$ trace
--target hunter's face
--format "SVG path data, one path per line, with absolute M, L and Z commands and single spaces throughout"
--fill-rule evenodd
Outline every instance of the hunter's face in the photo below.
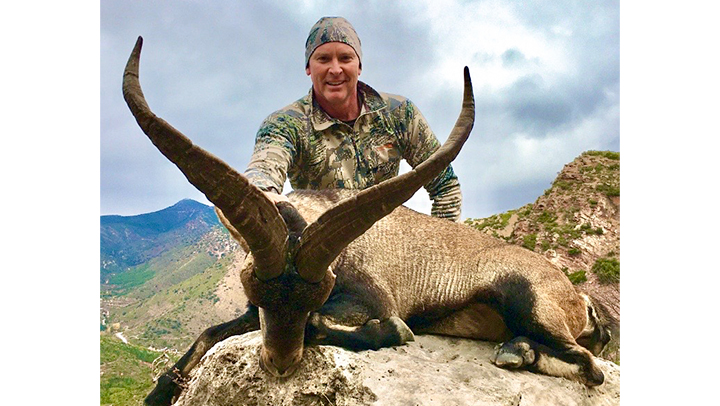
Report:
M 345 43 L 335 42 L 329 42 L 318 47 L 311 56 L 306 72 L 311 78 L 314 94 L 323 109 L 335 118 L 343 119 L 345 114 L 353 114 L 348 110 L 357 107 L 357 90 L 358 78 L 361 72 L 359 59 L 353 48 Z

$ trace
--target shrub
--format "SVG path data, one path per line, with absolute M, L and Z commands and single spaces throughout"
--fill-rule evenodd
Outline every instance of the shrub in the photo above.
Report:
M 592 151 L 587 151 L 586 154 L 592 156 L 601 156 L 610 159 L 615 160 L 619 160 L 620 158 L 620 154 L 619 152 L 607 151 L 598 151 L 590 150 Z
M 609 197 L 620 196 L 620 190 L 619 186 L 615 186 L 605 183 L 602 184 L 597 186 L 596 189 L 597 191 L 606 195 Z
M 571 282 L 571 283 L 575 284 L 579 284 L 584 282 L 587 281 L 586 273 L 584 270 L 580 270 L 572 273 L 566 272 L 566 274 Z
M 551 247 L 550 241 L 546 240 L 543 240 L 541 244 L 541 248 L 543 252 L 544 252 L 550 249 Z
M 529 234 L 523 237 L 523 247 L 524 247 L 530 250 L 534 250 L 536 245 L 537 239 L 537 235 L 535 234 Z
M 544 211 L 538 216 L 537 221 L 541 223 L 554 223 L 557 218 L 557 216 L 551 212 L 547 211 Z
M 563 180 L 557 180 L 553 185 L 563 190 L 569 190 L 572 186 L 573 185 L 571 181 Z
M 568 250 L 568 255 L 573 256 L 577 256 L 581 254 L 581 250 L 573 247 Z
M 615 258 L 599 258 L 592 267 L 592 270 L 598 277 L 601 283 L 619 283 L 620 279 L 620 267 L 619 260 Z
M 585 223 L 580 227 L 580 231 L 586 234 L 591 235 L 602 235 L 604 232 L 602 228 L 601 227 L 593 228 L 592 227 L 590 223 Z

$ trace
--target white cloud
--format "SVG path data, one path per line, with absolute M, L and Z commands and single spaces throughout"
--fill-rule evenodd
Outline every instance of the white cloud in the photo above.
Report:
M 545 77 L 566 74 L 572 67 L 563 42 L 565 38 L 548 38 L 543 32 L 523 24 L 511 3 L 498 1 L 476 2 L 445 2 L 427 1 L 422 18 L 429 30 L 434 47 L 435 65 L 425 68 L 427 83 L 435 83 L 435 92 L 445 92 L 449 89 L 461 89 L 461 84 L 457 79 L 459 69 L 466 65 L 470 66 L 474 82 L 477 87 L 489 92 L 499 92 L 511 85 L 519 78 L 527 74 L 541 72 Z M 523 55 L 524 59 L 531 62 L 527 66 L 510 69 L 502 64 L 502 55 L 510 49 L 515 50 Z

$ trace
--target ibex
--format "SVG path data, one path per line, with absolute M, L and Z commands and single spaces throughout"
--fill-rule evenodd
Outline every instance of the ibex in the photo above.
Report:
M 151 112 L 141 91 L 138 74 L 142 38 L 138 39 L 126 66 L 123 85 L 124 98 L 141 128 L 161 152 L 212 202 L 221 221 L 249 253 L 240 276 L 249 302 L 248 311 L 237 319 L 206 329 L 177 364 L 158 379 L 156 388 L 146 397 L 146 404 L 168 404 L 182 391 L 180 384 L 210 348 L 227 337 L 260 329 L 262 333 L 261 368 L 278 378 L 291 375 L 300 364 L 305 344 L 328 344 L 359 350 L 401 345 L 414 339 L 413 333 L 431 333 L 502 342 L 492 362 L 503 368 L 519 368 L 578 380 L 590 386 L 602 384 L 605 377 L 593 360 L 609 340 L 609 330 L 601 323 L 589 298 L 576 292 L 566 276 L 542 256 L 520 247 L 511 245 L 466 226 L 421 214 L 399 206 L 452 162 L 470 133 L 474 122 L 474 101 L 468 68 L 464 73 L 464 94 L 461 113 L 445 144 L 414 170 L 364 190 L 295 191 L 287 195 L 291 204 L 281 202 L 276 206 L 239 173 L 214 156 L 194 145 L 188 138 Z

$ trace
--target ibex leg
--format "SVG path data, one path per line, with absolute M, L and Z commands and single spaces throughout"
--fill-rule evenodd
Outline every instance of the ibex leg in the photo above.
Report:
M 524 337 L 517 337 L 498 346 L 493 362 L 498 366 L 510 369 L 522 368 L 532 371 L 554 376 L 559 376 L 579 381 L 589 386 L 596 386 L 602 384 L 604 380 L 604 375 L 594 362 L 592 354 L 584 348 L 576 344 L 570 344 L 564 349 L 555 349 Z
M 401 345 L 409 341 L 414 341 L 414 336 L 411 330 L 399 317 L 375 314 L 362 302 L 347 294 L 332 298 L 317 312 L 311 313 L 306 331 L 306 342 L 313 344 L 332 345 L 355 350 L 377 349 L 387 347 Z
M 527 301 L 518 305 L 505 306 L 503 317 L 515 337 L 501 345 L 496 354 L 495 364 L 505 368 L 523 368 L 553 376 L 560 376 L 579 381 L 589 386 L 601 385 L 604 380 L 604 375 L 594 362 L 592 354 L 578 344 L 568 328 L 567 313 L 556 305 L 537 297 L 529 301 L 534 306 L 527 306 Z M 584 311 L 584 307 L 580 306 L 579 311 Z

